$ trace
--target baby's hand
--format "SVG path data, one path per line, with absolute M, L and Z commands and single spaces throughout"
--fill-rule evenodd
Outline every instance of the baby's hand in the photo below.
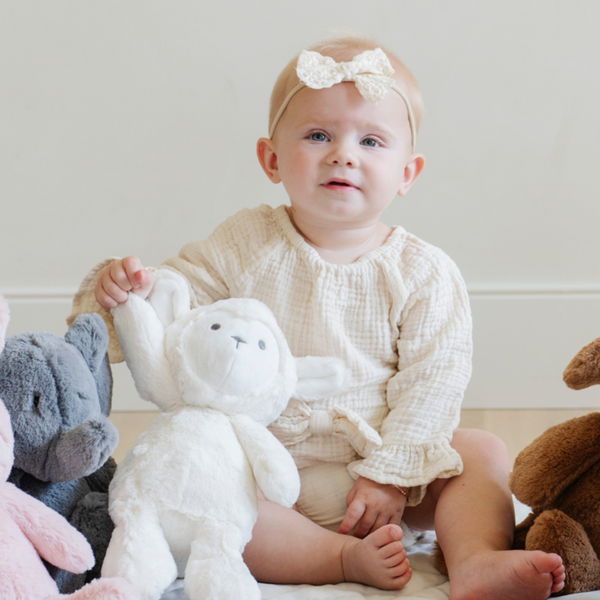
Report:
M 95 289 L 95 297 L 99 304 L 107 310 L 127 301 L 129 290 L 144 299 L 150 294 L 154 281 L 154 275 L 142 267 L 140 260 L 134 256 L 130 256 L 123 259 L 113 261 L 102 270 Z
M 405 508 L 406 498 L 395 486 L 381 484 L 363 477 L 359 477 L 354 484 L 346 498 L 348 509 L 339 529 L 339 533 L 348 534 L 356 524 L 353 536 L 363 538 L 372 532 L 389 523 L 399 525 Z

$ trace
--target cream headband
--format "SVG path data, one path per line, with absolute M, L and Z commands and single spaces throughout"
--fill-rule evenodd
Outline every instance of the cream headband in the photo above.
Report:
M 332 57 L 323 56 L 317 52 L 304 50 L 299 54 L 296 70 L 300 83 L 293 88 L 286 97 L 274 118 L 268 134 L 271 138 L 282 115 L 294 95 L 303 88 L 319 89 L 328 88 L 340 82 L 354 82 L 357 89 L 364 98 L 375 104 L 384 98 L 388 91 L 392 89 L 399 94 L 406 105 L 412 138 L 412 151 L 415 151 L 417 135 L 415 119 L 409 100 L 403 91 L 396 85 L 395 81 L 391 76 L 394 72 L 387 56 L 381 49 L 377 48 L 357 55 L 350 61 L 337 63 Z

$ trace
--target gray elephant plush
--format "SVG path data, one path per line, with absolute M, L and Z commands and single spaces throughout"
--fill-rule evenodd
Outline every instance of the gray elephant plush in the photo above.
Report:
M 7 337 L 4 350 L 0 356 L 0 395 L 10 414 L 14 435 L 14 465 L 9 481 L 62 515 L 87 538 L 94 552 L 96 563 L 93 569 L 84 574 L 76 575 L 46 564 L 62 593 L 71 593 L 100 575 L 101 566 L 113 529 L 113 524 L 108 513 L 108 488 L 117 465 L 110 456 L 118 442 L 118 432 L 108 418 L 111 409 L 112 377 L 107 355 L 108 333 L 102 318 L 96 314 L 78 316 L 64 338 L 41 332 L 29 332 Z

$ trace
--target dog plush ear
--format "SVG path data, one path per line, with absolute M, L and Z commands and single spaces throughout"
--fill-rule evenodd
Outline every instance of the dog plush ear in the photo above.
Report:
M 148 300 L 156 313 L 160 321 L 165 328 L 185 314 L 190 311 L 191 298 L 187 281 L 180 275 L 168 269 L 162 269 L 155 272 L 155 281 Z
M 571 361 L 563 373 L 563 379 L 567 386 L 576 390 L 583 389 L 595 385 L 600 384 L 600 338 L 598 338 L 580 350 L 577 354 Z
M 10 320 L 10 313 L 8 304 L 4 297 L 0 294 L 0 352 L 3 349 L 9 320 Z

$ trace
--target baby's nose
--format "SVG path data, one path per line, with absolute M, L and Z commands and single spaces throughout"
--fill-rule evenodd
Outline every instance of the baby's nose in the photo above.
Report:
M 356 158 L 352 150 L 348 148 L 346 144 L 337 144 L 332 150 L 330 156 L 330 160 L 332 164 L 342 165 L 347 166 L 354 166 L 356 163 Z

